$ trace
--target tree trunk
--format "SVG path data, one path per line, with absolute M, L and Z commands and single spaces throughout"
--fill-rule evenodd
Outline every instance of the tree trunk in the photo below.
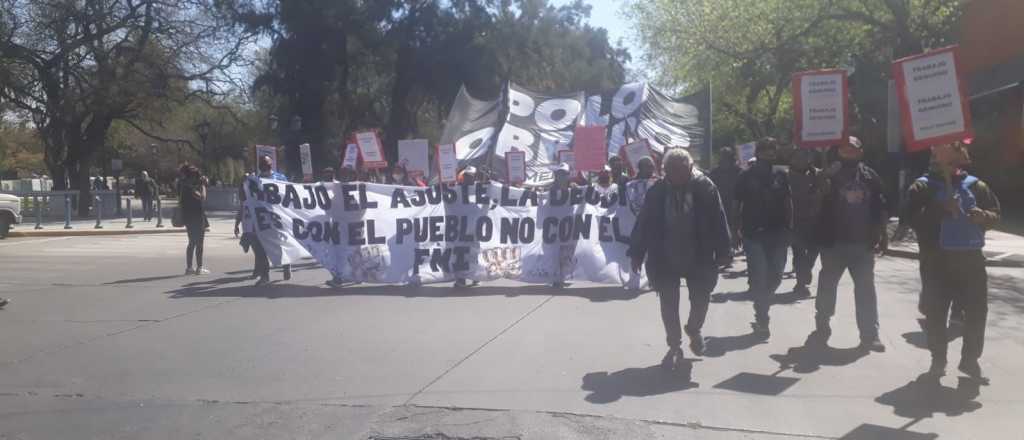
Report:
M 85 218 L 90 216 L 90 208 L 93 204 L 91 186 L 91 182 L 89 170 L 91 169 L 93 161 L 93 155 L 90 151 L 89 153 L 83 152 L 83 155 L 78 158 L 78 169 L 73 181 L 77 184 L 79 193 L 78 214 L 79 217 Z

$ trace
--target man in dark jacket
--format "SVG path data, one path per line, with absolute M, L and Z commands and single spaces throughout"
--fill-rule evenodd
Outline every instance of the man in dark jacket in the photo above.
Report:
M 854 284 L 856 319 L 861 341 L 860 348 L 880 352 L 886 350 L 879 337 L 877 298 L 874 279 L 875 253 L 883 254 L 888 245 L 886 227 L 888 219 L 882 182 L 877 173 L 862 162 L 863 148 L 859 139 L 852 137 L 838 148 L 839 161 L 826 171 L 827 191 L 822 206 L 818 229 L 822 266 L 820 271 L 816 303 L 816 327 L 811 340 L 824 346 L 831 335 L 830 319 L 835 312 L 838 284 L 844 272 L 849 271 Z
M 755 334 L 764 339 L 770 338 L 769 321 L 769 312 L 773 297 L 781 282 L 788 252 L 790 231 L 792 227 L 792 205 L 790 185 L 785 171 L 775 169 L 777 148 L 777 141 L 770 137 L 756 142 L 756 163 L 741 173 L 735 189 L 735 198 L 742 225 L 741 231 L 747 260 L 750 291 L 754 303 L 755 321 L 751 324 Z
M 136 181 L 136 187 L 143 206 L 144 221 L 149 221 L 152 219 L 153 205 L 154 198 L 159 196 L 155 181 L 151 178 L 149 176 L 147 171 L 142 171 L 140 176 Z
M 698 356 L 704 351 L 704 341 L 701 332 L 707 313 L 711 294 L 718 281 L 718 267 L 731 262 L 730 239 L 725 214 L 718 191 L 713 182 L 698 171 L 694 171 L 691 156 L 682 148 L 672 148 L 667 150 L 663 160 L 665 176 L 648 190 L 631 234 L 631 243 L 628 251 L 634 272 L 638 272 L 645 261 L 648 280 L 659 295 L 662 319 L 665 327 L 669 349 L 661 365 L 668 368 L 677 365 L 683 358 L 679 310 L 680 278 L 686 278 L 691 306 L 685 330 L 690 339 L 690 347 Z
M 823 172 L 814 166 L 814 150 L 803 148 L 796 151 L 791 159 L 789 177 L 792 193 L 794 217 L 794 228 L 792 236 L 793 265 L 797 281 L 794 292 L 802 297 L 810 296 L 810 284 L 812 280 L 812 272 L 819 254 L 819 250 L 814 238 L 826 184 Z
M 709 176 L 719 190 L 726 211 L 731 233 L 734 240 L 733 247 L 737 248 L 739 244 L 738 235 L 739 224 L 736 214 L 734 201 L 736 184 L 742 169 L 738 166 L 736 154 L 733 148 L 729 147 L 723 147 L 719 150 L 718 157 L 718 165 L 711 171 Z
M 946 367 L 948 342 L 946 322 L 953 301 L 958 299 L 964 310 L 964 334 L 959 370 L 975 379 L 984 380 L 978 360 L 982 354 L 987 316 L 987 276 L 983 252 L 985 232 L 1000 221 L 1000 205 L 996 196 L 984 182 L 966 172 L 963 168 L 969 160 L 965 147 L 961 144 L 938 146 L 932 149 L 933 165 L 929 173 L 915 181 L 907 192 L 908 200 L 900 219 L 913 227 L 919 244 L 919 258 L 926 322 L 927 343 L 932 356 L 930 372 L 937 377 L 943 375 Z

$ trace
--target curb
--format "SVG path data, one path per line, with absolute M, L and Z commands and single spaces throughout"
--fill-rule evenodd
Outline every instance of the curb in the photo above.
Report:
M 1009 260 L 998 260 L 986 259 L 986 267 L 1018 268 L 1024 268 L 1024 262 Z M 886 256 L 892 256 L 900 258 L 912 259 L 916 260 L 920 258 L 918 252 L 903 250 L 888 249 L 885 253 Z
M 48 237 L 94 236 L 136 235 L 157 234 L 180 233 L 186 232 L 185 228 L 177 228 L 170 227 L 159 229 L 86 229 L 74 229 L 66 230 L 62 229 L 46 230 L 14 231 L 9 232 L 8 237 L 15 238 Z

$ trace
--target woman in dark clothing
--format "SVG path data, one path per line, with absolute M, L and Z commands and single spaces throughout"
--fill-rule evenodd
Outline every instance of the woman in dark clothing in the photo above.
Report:
M 210 273 L 203 265 L 203 244 L 207 222 L 204 210 L 204 204 L 206 197 L 206 189 L 205 178 L 201 176 L 199 170 L 194 166 L 186 164 L 180 168 L 181 178 L 179 182 L 178 194 L 179 198 L 179 205 L 188 236 L 188 243 L 186 251 L 186 275 L 193 274 L 200 275 Z M 193 271 L 193 255 L 196 263 L 195 269 Z

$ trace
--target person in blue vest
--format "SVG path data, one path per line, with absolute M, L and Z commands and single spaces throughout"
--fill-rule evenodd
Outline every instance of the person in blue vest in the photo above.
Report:
M 965 145 L 971 141 L 932 147 L 932 166 L 928 173 L 914 182 L 907 192 L 908 199 L 901 218 L 914 229 L 919 245 L 919 259 L 927 341 L 932 358 L 929 373 L 937 377 L 944 375 L 947 362 L 947 321 L 953 301 L 959 302 L 964 310 L 963 344 L 958 369 L 973 379 L 985 381 L 979 362 L 983 349 L 988 308 L 988 289 L 985 259 L 982 250 L 985 244 L 985 232 L 1000 221 L 1000 205 L 996 196 L 987 184 L 963 169 L 970 162 Z

